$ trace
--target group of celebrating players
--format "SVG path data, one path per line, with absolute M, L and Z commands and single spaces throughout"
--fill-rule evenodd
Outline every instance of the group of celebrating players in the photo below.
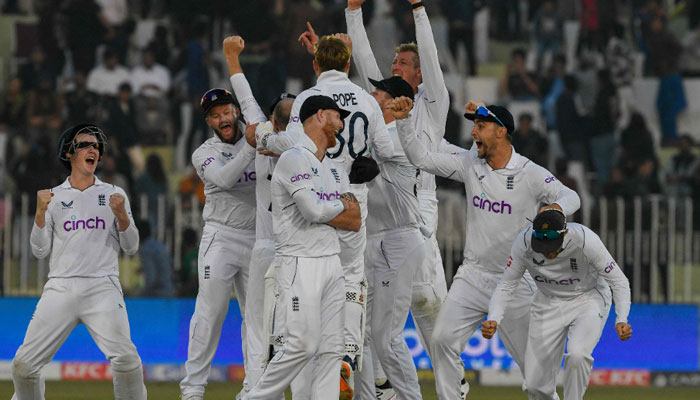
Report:
M 401 332 L 411 309 L 421 341 L 432 361 L 439 399 L 464 399 L 469 391 L 460 354 L 480 323 L 483 337 L 499 336 L 525 376 L 524 390 L 530 399 L 557 399 L 556 376 L 564 356 L 564 398 L 582 399 L 593 365 L 592 351 L 599 339 L 614 297 L 617 333 L 622 341 L 631 337 L 629 283 L 597 235 L 586 227 L 565 220 L 581 206 L 578 195 L 555 179 L 549 171 L 517 153 L 510 143 L 515 122 L 507 108 L 469 101 L 464 118 L 474 121 L 472 149 L 463 149 L 443 140 L 449 100 L 426 10 L 419 0 L 407 0 L 412 4 L 417 42 L 397 46 L 390 77 L 382 78 L 363 25 L 361 0 L 349 0 L 345 13 L 348 33 L 318 37 L 311 26 L 298 39 L 313 55 L 317 84 L 297 96 L 282 94 L 266 116 L 254 97 L 238 60 L 245 43 L 238 35 L 224 39 L 223 47 L 234 95 L 224 89 L 209 89 L 200 102 L 213 135 L 192 154 L 192 162 L 205 186 L 204 226 L 198 257 L 199 290 L 190 326 L 186 376 L 180 383 L 182 399 L 202 399 L 233 288 L 244 314 L 242 332 L 246 378 L 238 399 L 280 400 L 289 386 L 295 399 L 421 399 L 415 365 Z M 132 255 L 138 249 L 138 234 L 124 190 L 101 181 L 94 175 L 107 143 L 100 127 L 83 124 L 67 129 L 60 138 L 58 155 L 71 174 L 61 186 L 39 191 L 31 244 L 36 257 L 51 256 L 49 278 L 12 366 L 16 400 L 44 399 L 44 385 L 40 373 L 77 324 L 82 322 L 112 364 L 115 399 L 147 399 L 140 358 L 130 338 L 129 326 L 118 276 L 118 249 Z M 436 235 L 438 210 L 434 174 L 465 183 L 467 216 L 464 258 L 448 293 Z M 355 63 L 362 88 L 348 80 L 351 56 Z

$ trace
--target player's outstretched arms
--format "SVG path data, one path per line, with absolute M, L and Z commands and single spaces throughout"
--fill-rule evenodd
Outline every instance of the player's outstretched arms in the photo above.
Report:
M 361 227 L 361 213 L 359 203 L 353 193 L 349 192 L 341 194 L 340 199 L 346 209 L 328 223 L 330 225 L 338 229 L 353 231 L 358 232 Z
M 618 335 L 621 341 L 624 341 L 629 340 L 632 334 L 632 329 L 630 324 L 621 322 L 616 324 L 615 328 Z
M 485 321 L 482 323 L 481 330 L 482 336 L 487 339 L 491 339 L 495 334 L 497 330 L 498 323 L 495 321 Z
M 222 48 L 227 64 L 229 72 L 229 76 L 233 75 L 237 73 L 242 73 L 242 68 L 240 64 L 239 57 L 245 46 L 243 38 L 239 36 L 230 36 L 225 38 L 223 42 Z

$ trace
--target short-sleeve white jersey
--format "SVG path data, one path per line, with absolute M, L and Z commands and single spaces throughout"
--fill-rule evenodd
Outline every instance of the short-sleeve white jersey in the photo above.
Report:
M 192 162 L 205 186 L 204 190 L 206 201 L 203 212 L 204 223 L 212 223 L 231 228 L 243 230 L 255 230 L 255 183 L 257 179 L 254 162 L 256 151 L 243 137 L 234 144 L 225 143 L 215 135 L 207 140 L 196 149 L 192 156 Z
M 368 183 L 368 204 L 367 233 L 371 234 L 387 230 L 409 227 L 418 227 L 420 222 L 420 213 L 417 195 L 418 176 L 420 171 L 408 161 L 399 140 L 395 120 L 386 125 L 394 146 L 394 154 L 392 158 L 379 163 L 380 174 Z
M 82 191 L 71 186 L 69 179 L 60 185 L 51 189 L 54 194 L 45 213 L 45 227 L 40 229 L 35 223 L 31 233 L 30 242 L 33 253 L 37 258 L 43 258 L 50 254 L 48 278 L 90 277 L 119 276 L 118 255 L 120 248 L 128 254 L 135 254 L 138 249 L 139 240 L 127 196 L 122 188 L 100 181 L 96 176 L 94 184 Z M 125 198 L 125 206 L 130 222 L 129 227 L 123 232 L 119 232 L 118 223 L 109 205 L 109 199 L 111 194 L 122 194 Z
M 553 259 L 548 259 L 541 254 L 533 251 L 531 247 L 532 227 L 528 227 L 519 234 L 513 243 L 510 257 L 504 268 L 503 283 L 497 287 L 498 296 L 494 296 L 490 310 L 495 321 L 501 320 L 511 286 L 517 286 L 517 282 L 527 269 L 540 291 L 547 296 L 566 299 L 574 299 L 582 294 L 595 290 L 600 290 L 601 277 L 604 282 L 602 286 L 606 291 L 612 288 L 618 322 L 627 322 L 631 302 L 630 295 L 629 281 L 621 270 L 596 233 L 584 226 L 576 223 L 568 223 L 566 235 L 562 244 L 562 251 Z
M 282 154 L 274 171 L 271 184 L 273 224 L 276 246 L 276 254 L 284 256 L 307 257 L 321 257 L 340 254 L 340 247 L 336 228 L 325 224 L 343 211 L 344 207 L 339 198 L 342 193 L 349 191 L 349 184 L 347 176 L 343 171 L 342 165 L 326 157 L 320 162 L 315 154 L 317 147 L 305 133 L 297 145 Z M 297 201 L 302 200 L 296 195 L 303 191 L 312 191 L 316 203 L 311 207 L 324 207 L 334 211 L 326 221 L 311 221 L 304 216 Z
M 567 216 L 573 213 L 580 207 L 580 200 L 577 194 L 557 180 L 549 171 L 520 155 L 511 147 L 512 154 L 506 166 L 500 169 L 494 169 L 483 159 L 478 158 L 477 151 L 471 150 L 456 154 L 429 152 L 417 138 L 413 131 L 413 127 L 409 118 L 396 121 L 400 139 L 407 156 L 416 167 L 434 174 L 465 183 L 467 216 L 464 256 L 464 264 L 475 267 L 494 274 L 502 274 L 504 264 L 508 258 L 511 245 L 517 234 L 528 225 L 537 213 L 540 205 L 557 203 Z

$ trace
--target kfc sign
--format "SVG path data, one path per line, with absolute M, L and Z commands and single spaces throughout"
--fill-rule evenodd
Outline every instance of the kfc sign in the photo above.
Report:
M 651 385 L 650 372 L 647 370 L 593 370 L 590 379 L 590 386 L 640 386 L 647 387 Z
M 107 363 L 83 363 L 66 362 L 62 364 L 61 374 L 62 380 L 91 380 L 95 381 L 104 380 L 112 380 L 112 375 L 111 364 Z

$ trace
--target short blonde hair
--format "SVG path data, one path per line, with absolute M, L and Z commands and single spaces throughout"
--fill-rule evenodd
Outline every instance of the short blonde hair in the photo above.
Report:
M 394 49 L 396 54 L 404 52 L 411 52 L 415 54 L 413 58 L 414 62 L 414 67 L 416 68 L 420 67 L 420 61 L 417 44 L 415 42 L 405 43 L 401 44 Z
M 314 55 L 316 63 L 322 72 L 332 70 L 344 71 L 350 60 L 351 52 L 344 42 L 340 39 L 329 35 L 326 35 L 321 37 L 315 47 Z

